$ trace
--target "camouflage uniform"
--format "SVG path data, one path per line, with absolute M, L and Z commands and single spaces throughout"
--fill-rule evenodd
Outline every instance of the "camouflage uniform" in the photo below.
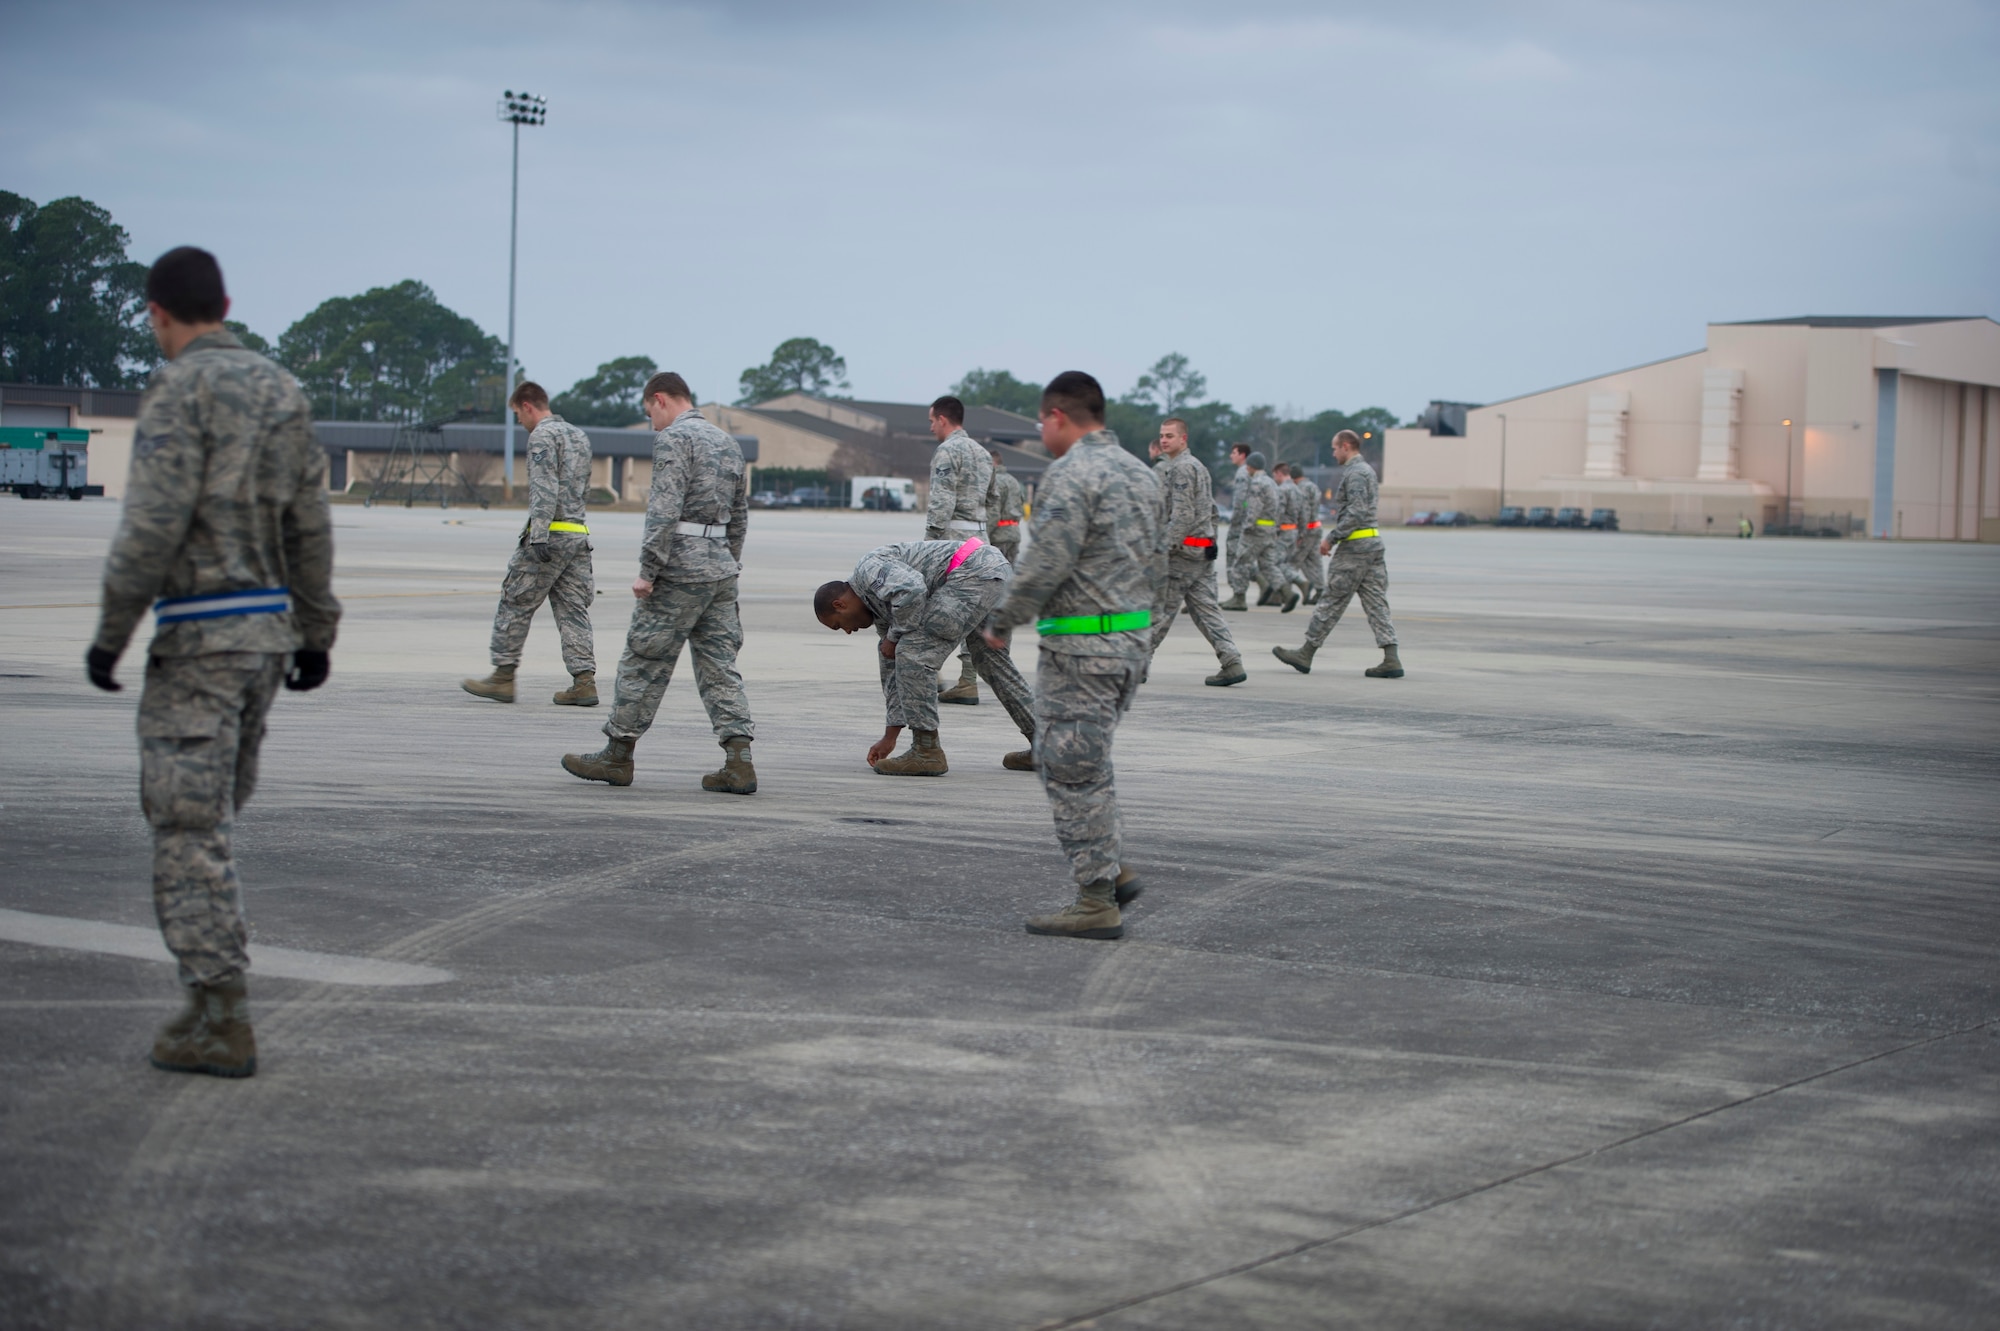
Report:
M 1327 587 L 1307 629 L 1306 642 L 1314 650 L 1323 644 L 1357 590 L 1377 645 L 1385 648 L 1397 642 L 1386 595 L 1388 584 L 1383 545 L 1379 536 L 1345 540 L 1349 532 L 1375 528 L 1378 488 L 1374 470 L 1358 455 L 1343 467 L 1334 488 L 1335 517 L 1327 535 L 1337 542 L 1327 572 Z
M 639 576 L 653 584 L 652 594 L 636 606 L 618 671 L 614 709 L 602 730 L 612 739 L 636 740 L 650 727 L 685 643 L 693 655 L 697 689 L 719 741 L 755 737 L 736 657 L 742 643 L 736 584 L 747 526 L 747 471 L 736 441 L 691 408 L 657 434 Z M 677 529 L 687 523 L 703 524 L 714 534 L 695 534 Z
M 1236 468 L 1231 487 L 1232 512 L 1228 532 L 1227 566 L 1230 570 L 1233 582 L 1233 569 L 1237 560 L 1243 557 L 1241 541 L 1241 535 L 1245 524 L 1249 490 L 1249 473 L 1247 465 L 1240 465 Z
M 1107 428 L 1083 436 L 1047 469 L 1039 486 L 1027 544 L 993 624 L 1002 628 L 1032 620 L 1146 611 L 1161 602 L 1166 582 L 1159 484 L 1145 464 L 1125 450 Z M 1118 719 L 1129 707 L 1144 676 L 1151 653 L 1150 625 L 1130 631 L 1042 635 L 1034 701 L 1038 768 L 1051 803 L 1057 836 L 1080 888 L 1117 875 L 1122 854 L 1111 750 Z
M 1177 455 L 1163 456 L 1153 472 L 1162 487 L 1164 504 L 1164 537 L 1168 554 L 1165 592 L 1156 611 L 1150 644 L 1155 648 L 1164 639 L 1183 606 L 1224 667 L 1241 664 L 1241 657 L 1219 606 L 1213 554 L 1217 527 L 1211 480 L 1207 468 L 1184 451 Z M 1189 546 L 1187 540 L 1208 541 L 1207 545 Z
M 1324 533 L 1320 526 L 1320 498 L 1317 486 L 1310 478 L 1296 477 L 1292 485 L 1300 493 L 1301 505 L 1294 566 L 1302 576 L 1304 584 L 1311 591 L 1324 592 L 1325 572 L 1318 547 Z
M 291 376 L 223 331 L 201 335 L 155 374 L 140 404 L 121 522 L 107 559 L 95 648 L 120 655 L 149 605 L 157 617 L 138 713 L 142 807 L 154 834 L 153 889 L 158 920 L 184 985 L 222 985 L 238 978 L 248 965 L 240 888 L 231 853 L 233 817 L 253 793 L 266 718 L 292 650 L 330 650 L 341 611 L 330 589 L 333 555 L 324 452 L 314 436 L 310 406 Z
M 951 570 L 950 562 L 964 541 L 926 541 L 881 546 L 862 557 L 848 580 L 874 618 L 879 635 L 898 644 L 893 661 L 877 653 L 887 712 L 886 724 L 930 732 L 939 730 L 939 712 L 934 677 L 938 666 L 959 642 L 970 643 L 974 666 L 987 681 L 1031 745 L 1035 731 L 1031 690 L 1009 657 L 987 646 L 977 633 L 1005 592 L 1011 569 L 997 548 L 982 544 Z
M 988 542 L 1002 553 L 1010 565 L 1016 561 L 1021 544 L 1023 511 L 1023 487 L 1004 466 L 996 463 L 993 467 L 986 500 Z
M 960 426 L 936 446 L 931 463 L 926 511 L 925 540 L 960 540 L 988 532 L 986 502 L 991 486 L 994 469 L 990 454 Z M 976 669 L 972 642 L 967 638 L 959 653 L 962 684 L 970 680 Z
M 1020 482 L 997 461 L 993 466 L 986 501 L 988 543 L 998 550 L 1011 566 L 1018 559 L 1024 527 L 1024 492 Z M 961 676 L 971 669 L 971 642 L 970 638 L 960 656 Z M 1011 629 L 1000 634 L 1006 650 L 1011 651 Z
M 492 633 L 491 656 L 494 666 L 518 666 L 534 614 L 546 599 L 552 607 L 560 635 L 564 665 L 572 676 L 596 671 L 589 609 L 595 597 L 590 544 L 586 532 L 550 531 L 551 521 L 584 527 L 592 448 L 584 431 L 551 414 L 534 429 L 528 440 L 530 502 L 528 520 L 507 571 Z
M 1285 581 L 1278 548 L 1277 529 L 1282 517 L 1281 499 L 1274 481 L 1266 471 L 1259 470 L 1249 476 L 1247 483 L 1238 489 L 1241 500 L 1232 514 L 1229 577 L 1233 592 L 1245 593 L 1253 579 L 1269 590 L 1281 589 Z
M 1306 500 L 1289 476 L 1283 483 L 1272 480 L 1279 497 L 1279 526 L 1274 548 L 1276 559 L 1286 585 L 1305 585 L 1306 579 L 1297 557 L 1298 541 L 1304 529 Z

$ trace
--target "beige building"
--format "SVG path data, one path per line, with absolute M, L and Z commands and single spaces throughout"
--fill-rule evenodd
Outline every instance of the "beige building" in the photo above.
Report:
M 1616 509 L 1624 529 L 1734 534 L 1740 517 L 1762 529 L 1790 525 L 1907 539 L 2000 540 L 2000 324 L 1989 318 L 1805 318 L 1710 325 L 1703 350 L 1467 410 L 1462 435 L 1401 428 L 1386 433 L 1381 514 L 1385 522 L 1405 521 L 1414 512 L 1455 508 L 1489 520 L 1504 505 Z
M 0 425 L 83 429 L 91 433 L 86 449 L 87 483 L 104 486 L 106 498 L 123 499 L 140 390 L 55 387 L 21 384 L 0 384 Z

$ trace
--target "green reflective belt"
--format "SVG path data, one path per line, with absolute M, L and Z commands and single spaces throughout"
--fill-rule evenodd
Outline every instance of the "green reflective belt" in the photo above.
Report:
M 1152 621 L 1151 612 L 1147 610 L 1100 615 L 1055 617 L 1039 619 L 1036 626 L 1038 633 L 1045 636 L 1054 635 L 1099 634 L 1130 631 L 1149 627 Z
M 1380 536 L 1378 529 L 1368 528 L 1353 531 L 1347 534 L 1342 540 L 1353 540 Z
M 564 521 L 551 521 L 547 530 L 555 532 L 577 533 L 588 534 L 588 528 L 586 524 Z

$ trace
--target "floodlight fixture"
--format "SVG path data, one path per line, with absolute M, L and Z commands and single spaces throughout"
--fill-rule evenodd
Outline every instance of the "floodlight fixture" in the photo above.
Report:
M 516 378 L 515 337 L 516 279 L 518 242 L 519 131 L 523 125 L 538 126 L 546 123 L 547 99 L 522 91 L 505 90 L 496 107 L 496 119 L 512 126 L 513 157 L 510 211 L 510 245 L 507 355 L 503 385 L 504 455 L 503 495 L 511 501 L 514 481 L 514 442 L 515 418 L 507 399 L 511 397 Z

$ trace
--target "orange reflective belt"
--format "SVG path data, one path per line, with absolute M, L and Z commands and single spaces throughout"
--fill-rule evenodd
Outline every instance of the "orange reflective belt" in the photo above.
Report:
M 1296 530 L 1298 526 L 1295 522 L 1288 524 L 1279 524 L 1279 530 L 1289 531 Z

